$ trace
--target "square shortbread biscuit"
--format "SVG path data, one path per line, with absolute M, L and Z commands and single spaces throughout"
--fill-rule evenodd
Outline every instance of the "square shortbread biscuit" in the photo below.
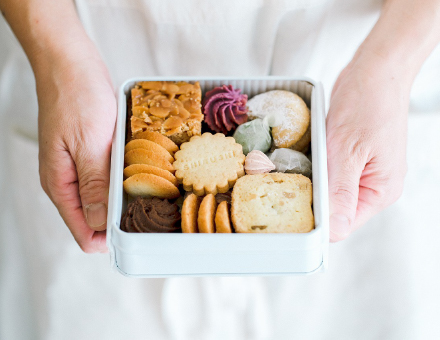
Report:
M 312 203 L 312 184 L 309 178 L 296 174 L 274 173 L 266 173 L 268 174 L 251 175 L 247 175 L 237 180 L 232 193 L 232 206 L 231 210 L 232 220 L 236 232 L 247 233 L 303 233 L 311 231 L 314 227 L 314 218 L 311 205 Z

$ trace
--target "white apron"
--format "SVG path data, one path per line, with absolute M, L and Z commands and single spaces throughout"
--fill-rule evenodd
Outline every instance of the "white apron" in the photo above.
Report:
M 440 72 L 439 48 L 426 64 L 414 87 L 411 105 L 408 151 L 409 172 L 402 198 L 345 241 L 330 246 L 330 268 L 326 274 L 303 277 L 186 278 L 164 279 L 128 279 L 110 270 L 108 255 L 86 255 L 81 252 L 53 206 L 40 187 L 38 176 L 37 109 L 33 78 L 27 60 L 4 23 L 0 23 L 0 339 L 73 339 L 421 339 L 440 338 L 438 322 L 440 299 L 437 288 L 440 277 L 438 241 L 440 237 L 437 190 L 440 186 L 440 157 L 432 157 L 432 150 L 440 150 L 439 84 L 436 78 Z M 76 5 L 88 33 L 98 46 L 110 70 L 115 86 L 132 76 L 174 75 L 241 76 L 276 75 L 307 76 L 324 83 L 327 99 L 335 79 L 374 24 L 380 7 L 380 1 L 281 1 L 226 0 L 218 1 L 79 0 Z

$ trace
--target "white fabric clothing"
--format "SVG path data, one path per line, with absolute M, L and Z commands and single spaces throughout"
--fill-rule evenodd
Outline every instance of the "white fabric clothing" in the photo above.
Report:
M 32 73 L 23 53 L 2 21 L 0 32 L 0 210 L 0 339 L 359 339 L 435 339 L 440 337 L 440 330 L 436 318 L 440 311 L 440 297 L 436 290 L 440 274 L 438 240 L 440 236 L 439 222 L 435 212 L 437 208 L 437 189 L 440 184 L 440 157 L 431 157 L 440 147 L 440 104 L 439 100 L 440 48 L 427 61 L 413 88 L 409 121 L 408 154 L 409 171 L 403 195 L 398 202 L 377 216 L 345 242 L 331 245 L 328 273 L 302 277 L 268 277 L 141 279 L 128 279 L 110 270 L 108 255 L 86 255 L 81 252 L 49 199 L 40 188 L 38 176 L 37 106 Z M 380 7 L 380 1 L 269 1 L 217 1 L 79 0 L 76 5 L 88 33 L 98 46 L 110 70 L 115 86 L 133 76 L 176 75 L 219 75 L 242 76 L 274 75 L 307 76 L 324 83 L 327 100 L 335 79 L 374 24 Z

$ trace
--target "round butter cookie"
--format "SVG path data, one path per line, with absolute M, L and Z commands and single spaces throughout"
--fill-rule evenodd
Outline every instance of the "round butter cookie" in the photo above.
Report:
M 192 193 L 186 197 L 183 203 L 181 214 L 181 227 L 183 233 L 199 233 L 198 227 L 198 223 L 197 223 L 199 207 L 201 202 L 201 198 L 196 195 Z
M 232 233 L 232 228 L 230 218 L 229 206 L 227 202 L 223 201 L 218 205 L 217 210 L 215 216 L 215 221 L 216 233 Z
M 149 150 L 138 148 L 127 152 L 124 157 L 124 161 L 126 165 L 139 164 L 145 164 L 155 166 L 174 173 L 173 165 L 169 162 L 167 158 L 160 156 Z
M 125 149 L 125 153 L 126 153 L 132 150 L 140 148 L 143 149 L 151 151 L 156 154 L 162 158 L 167 159 L 171 164 L 174 160 L 174 157 L 164 148 L 158 144 L 148 140 L 142 139 L 135 139 L 126 144 Z
M 273 123 L 272 134 L 274 145 L 279 148 L 290 148 L 302 138 L 306 131 L 310 123 L 310 111 L 301 97 L 289 91 L 279 90 L 273 90 L 258 95 L 249 100 L 247 104 L 249 109 L 248 114 L 251 119 L 259 118 L 264 119 L 267 115 Z
M 200 205 L 198 213 L 198 220 L 197 218 L 199 233 L 215 233 L 215 215 L 217 204 L 215 198 L 213 194 L 209 194 L 204 197 Z
M 141 174 L 136 174 L 130 177 L 123 182 L 125 192 L 131 196 L 154 197 L 170 199 L 178 198 L 180 195 L 178 188 L 169 181 L 162 177 L 151 174 L 143 173 L 139 173 Z
M 145 173 L 153 174 L 164 178 L 168 180 L 177 187 L 178 183 L 178 182 L 175 176 L 169 171 L 158 167 L 145 164 L 133 164 L 131 165 L 130 165 L 125 168 L 123 173 L 125 178 L 131 177 L 132 176 L 136 174 Z
M 244 170 L 243 166 L 245 159 L 241 145 L 235 142 L 234 137 L 225 137 L 225 135 L 219 133 L 214 135 L 210 133 L 205 133 L 201 136 L 193 136 L 190 141 L 182 144 L 180 149 L 175 155 L 175 161 L 173 165 L 176 171 L 175 175 L 179 182 L 183 184 L 184 190 L 193 192 L 199 196 L 203 196 L 207 194 L 225 193 L 232 187 L 238 178 L 244 175 Z

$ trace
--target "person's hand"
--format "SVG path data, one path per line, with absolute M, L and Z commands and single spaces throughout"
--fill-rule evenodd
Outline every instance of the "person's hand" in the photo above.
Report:
M 343 70 L 334 86 L 327 119 L 327 140 L 330 210 L 330 240 L 334 242 L 345 239 L 349 234 L 361 226 L 375 214 L 397 200 L 402 191 L 404 178 L 407 170 L 406 155 L 407 117 L 410 82 L 399 76 L 402 72 L 380 62 L 374 63 L 374 56 L 363 56 L 355 59 Z
M 39 146 L 40 176 L 42 187 L 51 199 L 82 250 L 87 253 L 106 252 L 105 234 L 108 196 L 110 157 L 112 137 L 115 125 L 116 113 L 116 101 L 114 91 L 105 66 L 97 55 L 84 53 L 82 57 L 75 57 L 73 61 L 57 57 L 48 66 L 36 73 L 37 90 L 39 105 Z

